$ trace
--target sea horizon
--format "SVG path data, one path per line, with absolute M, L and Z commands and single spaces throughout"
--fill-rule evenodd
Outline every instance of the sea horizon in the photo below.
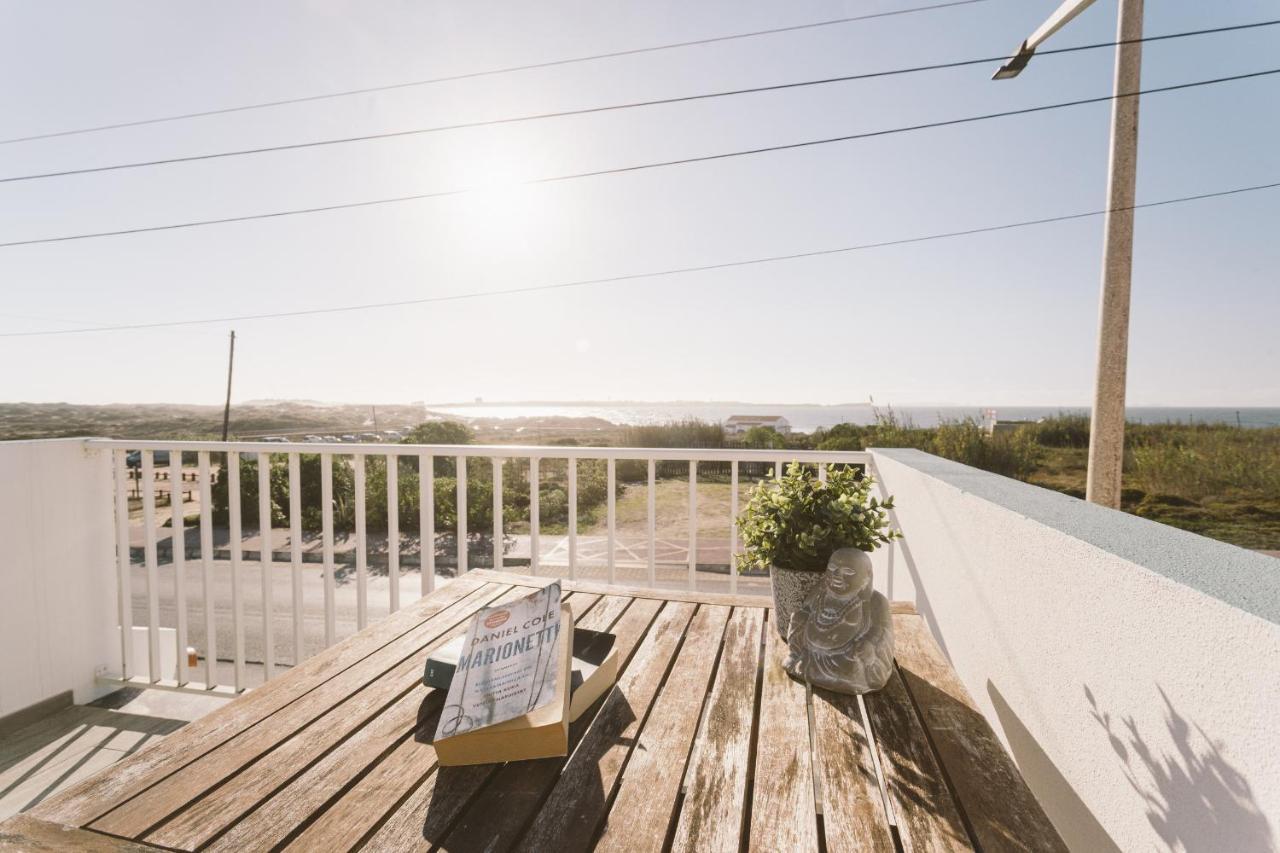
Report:
M 428 404 L 424 408 L 433 413 L 469 419 L 596 418 L 620 425 L 648 425 L 695 419 L 715 423 L 724 421 L 734 415 L 782 415 L 795 431 L 808 432 L 842 423 L 870 424 L 876 420 L 876 413 L 892 410 L 897 417 L 922 427 L 936 426 L 940 422 L 967 418 L 981 419 L 985 411 L 994 410 L 999 421 L 1037 420 L 1059 414 L 1089 414 L 1089 406 L 1019 406 L 943 404 L 880 405 L 868 403 L 822 404 L 674 401 L 531 401 Z M 1166 406 L 1135 406 L 1126 408 L 1127 421 L 1142 423 L 1223 423 L 1247 428 L 1280 427 L 1280 407 Z

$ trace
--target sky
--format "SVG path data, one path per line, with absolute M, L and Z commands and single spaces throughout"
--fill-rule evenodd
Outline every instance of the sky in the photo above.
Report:
M 0 333 L 209 318 L 482 292 L 804 252 L 1088 211 L 1105 206 L 1110 105 L 1104 103 L 926 131 L 548 184 L 521 184 L 534 178 L 774 145 L 1110 94 L 1115 53 L 1107 49 L 1036 58 L 1017 80 L 991 82 L 996 64 L 694 102 L 186 164 L 0 184 L 0 242 L 170 223 L 462 188 L 479 189 L 446 198 L 156 233 L 0 248 Z M 244 320 L 153 330 L 0 338 L 0 401 L 220 403 L 225 392 L 227 333 L 237 331 L 234 400 L 282 398 L 359 402 L 490 400 L 708 400 L 1056 405 L 1088 404 L 1093 385 L 1103 222 L 1098 217 L 933 242 L 580 288 L 276 320 Z M 926 5 L 937 0 L 643 3 L 351 2 L 0 2 L 0 139 L 596 54 Z M 989 0 L 945 9 L 308 103 L 0 146 L 0 177 L 564 110 L 1007 54 L 1055 8 L 1058 0 Z M 1130 405 L 1280 406 L 1279 189 L 1137 212 L 1128 397 Z M 1140 124 L 1139 203 L 1280 180 L 1280 75 L 1143 98 Z M 1145 88 L 1277 67 L 1280 27 L 1145 44 Z M 1278 18 L 1265 0 L 1169 1 L 1147 3 L 1147 35 Z M 1059 47 L 1114 39 L 1116 0 L 1100 0 L 1045 46 Z

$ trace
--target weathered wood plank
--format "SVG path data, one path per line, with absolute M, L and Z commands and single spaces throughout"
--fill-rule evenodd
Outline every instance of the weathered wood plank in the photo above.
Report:
M 758 608 L 736 608 L 725 631 L 721 658 L 702 727 L 697 736 L 687 779 L 685 796 L 672 847 L 673 851 L 739 851 L 743 830 L 758 669 L 762 648 L 765 612 Z
M 812 692 L 814 769 L 820 781 L 821 804 L 826 845 L 829 850 L 893 853 L 894 845 L 857 697 L 814 688 Z
M 367 850 L 428 850 L 443 843 L 443 849 L 464 849 L 453 846 L 445 834 L 465 808 L 474 812 L 476 807 L 472 796 L 483 787 L 487 792 L 496 786 L 485 784 L 496 773 L 506 773 L 510 768 L 535 774 L 550 761 L 562 762 L 562 758 L 500 766 L 492 765 L 441 769 L 425 779 L 389 818 L 368 843 Z M 297 839 L 292 849 L 302 850 L 345 846 L 351 838 L 334 815 L 338 807 L 328 812 L 311 828 Z M 617 634 L 620 654 L 626 651 L 625 646 L 639 642 L 652 618 L 652 612 L 646 615 L 644 606 L 634 602 L 612 629 Z M 587 721 L 585 716 L 571 731 L 572 738 Z M 507 815 L 492 813 L 491 820 L 507 822 Z M 511 799 L 503 806 L 512 810 L 520 804 Z M 484 847 L 467 849 L 499 849 L 492 841 Z M 332 820 L 331 828 L 318 825 Z
M 692 591 L 685 589 L 661 589 L 610 584 L 603 582 L 577 579 L 573 580 L 561 579 L 563 588 L 602 594 L 613 594 L 636 598 L 732 606 L 757 607 L 772 607 L 772 600 L 766 596 Z M 550 578 L 477 569 L 470 572 L 469 576 L 491 581 L 537 587 L 545 586 Z
M 564 768 L 558 781 L 519 845 L 519 849 L 530 851 L 557 850 L 566 853 L 588 849 L 608 807 L 608 800 L 635 741 L 636 735 L 668 669 L 696 607 L 689 602 L 672 602 L 663 606 L 626 672 L 609 695 Z
M 441 850 L 454 851 L 508 849 L 519 837 L 557 781 L 568 758 L 554 758 L 535 762 L 512 763 L 504 766 L 493 780 L 469 806 L 458 824 L 441 845 Z M 617 597 L 617 602 L 631 602 L 625 613 L 610 627 L 595 628 L 610 631 L 616 635 L 615 648 L 619 656 L 620 678 L 661 605 L 657 600 Z M 574 750 L 595 718 L 593 711 L 588 711 L 572 725 L 570 733 L 570 753 Z
M 314 721 L 430 644 L 447 636 L 467 620 L 474 611 L 498 597 L 515 593 L 516 588 L 497 587 L 479 591 L 444 609 L 431 618 L 307 693 L 301 701 L 291 703 L 266 720 L 191 761 L 169 767 L 170 774 L 112 811 L 90 824 L 92 828 L 122 837 L 138 838 L 252 761 L 273 749 L 295 732 Z
M 33 809 L 32 815 L 52 822 L 83 826 L 173 772 L 307 694 L 451 606 L 469 596 L 497 595 L 505 586 L 463 577 L 440 588 L 436 593 L 311 658 L 290 672 L 288 677 L 272 680 L 228 705 L 193 722 L 165 740 L 113 766 L 111 771 L 81 782 Z
M 83 853 L 141 853 L 159 850 L 151 846 L 106 836 L 76 827 L 36 819 L 28 814 L 18 815 L 0 823 L 0 853 L 40 853 L 44 851 L 63 851 L 74 850 Z
M 640 732 L 639 740 L 627 764 L 597 845 L 596 850 L 658 853 L 666 842 L 667 830 L 674 817 L 677 800 L 700 715 L 711 681 L 731 610 L 727 607 L 702 604 L 691 623 L 670 674 Z M 635 827 L 645 827 L 644 832 L 636 833 Z
M 923 728 L 899 675 L 895 673 L 881 691 L 864 697 L 888 792 L 898 819 L 899 829 L 906 851 L 970 851 L 973 847 L 953 799 L 935 759 Z
M 817 822 L 809 730 L 804 686 L 790 678 L 782 667 L 786 647 L 769 621 L 765 628 L 765 646 L 754 776 L 751 791 L 752 798 L 749 847 L 753 851 L 818 851 Z
M 896 658 L 906 688 L 914 701 L 977 842 L 984 851 L 1051 851 L 1059 853 L 1067 848 L 987 722 L 934 641 L 921 617 L 901 615 L 894 617 Z
M 407 672 L 381 678 L 376 686 L 385 691 L 398 682 L 411 688 L 387 710 L 381 711 L 362 725 L 348 720 L 352 716 L 341 707 L 336 710 L 334 723 L 320 722 L 324 735 L 311 734 L 303 756 L 310 754 L 337 730 L 354 726 L 354 734 L 285 785 L 253 811 L 238 820 L 213 846 L 217 849 L 238 850 L 261 845 L 273 846 L 282 842 L 305 821 L 325 807 L 326 803 L 394 747 L 399 753 L 413 752 L 428 763 L 418 769 L 425 773 L 435 762 L 434 750 L 429 747 L 445 692 L 424 687 L 420 682 L 426 652 L 407 661 Z M 207 824 L 209 812 L 221 815 L 232 810 L 226 807 L 222 791 L 237 784 L 249 790 L 260 790 L 277 781 L 281 773 L 273 769 L 259 770 L 257 765 L 209 797 L 205 815 L 195 817 L 190 823 L 197 826 Z M 566 598 L 576 620 L 581 616 L 589 624 L 599 596 L 570 593 Z M 270 765 L 285 764 L 285 771 L 296 773 L 304 763 L 299 757 L 273 753 Z M 383 810 L 372 815 L 373 823 L 396 801 L 392 798 L 381 804 Z M 525 592 L 515 588 L 505 598 L 515 599 Z M 332 842 L 318 845 L 332 849 Z M 289 750 L 288 742 L 278 752 Z M 464 624 L 455 635 L 466 629 Z
M 151 843 L 182 849 L 194 849 L 203 845 L 338 744 L 345 748 L 344 738 L 377 724 L 379 719 L 402 693 L 418 690 L 419 702 L 426 697 L 426 689 L 419 686 L 426 657 L 430 652 L 466 629 L 471 618 L 469 614 L 450 630 L 333 708 L 317 721 L 294 734 L 289 727 L 276 728 L 271 718 L 263 725 L 276 729 L 277 745 L 264 760 L 253 763 L 205 796 L 187 806 L 159 829 L 144 838 Z M 598 600 L 598 596 L 574 594 L 566 599 L 575 614 L 586 611 Z M 501 603 L 515 600 L 526 594 L 522 588 L 513 588 L 495 601 Z M 310 812 L 294 813 L 294 826 L 310 816 Z M 412 727 L 405 719 L 396 733 L 403 734 Z

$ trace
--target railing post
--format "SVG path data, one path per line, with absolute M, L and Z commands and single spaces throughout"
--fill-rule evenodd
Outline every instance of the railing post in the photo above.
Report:
M 570 457 L 567 461 L 568 475 L 568 573 L 570 579 L 576 579 L 577 547 L 577 458 Z
M 611 455 L 607 461 L 607 578 L 610 585 L 616 582 L 615 556 L 616 546 L 616 459 Z
M 152 684 L 161 681 L 159 638 L 159 587 L 155 512 L 153 451 L 144 449 L 141 453 L 140 466 L 140 486 L 143 506 L 144 554 L 147 578 L 148 624 L 148 657 L 149 679 Z
M 188 629 L 185 558 L 185 514 L 181 488 L 182 482 L 182 461 L 183 455 L 181 451 L 171 451 L 169 471 L 170 500 L 171 560 L 174 577 L 175 618 L 175 649 L 177 665 L 176 678 L 180 686 L 189 681 L 186 652 Z M 238 590 L 233 573 L 233 600 L 237 600 Z M 233 552 L 232 564 L 233 570 L 237 563 Z
M 260 542 L 259 553 L 263 634 L 263 681 L 269 681 L 274 675 L 274 649 L 273 632 L 274 628 L 272 568 L 273 563 L 272 528 L 272 509 L 270 475 L 270 454 L 259 451 L 257 455 L 259 536 Z
M 234 689 L 238 692 L 244 690 L 245 654 L 245 632 L 241 583 L 242 543 L 242 519 L 240 467 L 240 453 L 230 450 L 226 456 L 228 492 L 228 517 L 234 639 Z M 185 675 L 179 681 L 185 681 L 186 654 L 185 650 L 185 617 L 178 623 L 184 627 L 179 629 L 179 671 Z M 179 602 L 181 608 L 185 609 L 185 598 Z M 176 453 L 181 459 L 181 451 Z
M 691 590 L 696 589 L 697 543 L 697 460 L 690 460 L 689 467 L 688 500 L 689 505 L 688 534 L 688 585 Z
M 303 629 L 304 625 L 303 612 L 302 543 L 300 465 L 300 455 L 296 452 L 289 452 L 288 457 L 291 573 L 294 656 L 294 666 L 298 665 L 305 657 Z
M 730 528 L 730 538 L 728 558 L 729 564 L 730 593 L 737 593 L 738 568 L 736 558 L 739 546 L 738 516 L 739 512 L 739 463 L 735 459 L 731 463 Z
M 336 639 L 334 526 L 333 485 L 333 457 L 331 453 L 322 453 L 321 459 L 322 548 L 325 620 L 325 647 L 331 646 Z
M 215 595 L 210 460 L 208 451 L 198 451 L 198 462 L 200 503 L 200 539 L 203 575 L 206 645 L 206 688 L 212 688 L 218 685 L 217 664 L 216 610 L 214 603 Z
M 493 569 L 502 570 L 503 566 L 503 474 L 502 470 L 503 460 L 495 457 L 491 459 L 492 468 L 493 490 L 492 502 L 493 520 Z
M 656 460 L 649 458 L 647 469 L 647 532 L 648 554 L 648 582 L 651 587 L 656 586 Z
M 419 454 L 420 520 L 420 592 L 424 596 L 434 591 L 435 571 L 435 530 L 434 485 L 434 458 L 428 454 Z
M 390 612 L 397 612 L 400 607 L 399 561 L 400 553 L 398 506 L 398 456 L 389 452 L 386 457 L 387 523 L 387 551 L 390 600 Z
M 355 498 L 354 503 L 355 519 L 357 585 L 357 630 L 363 630 L 367 624 L 367 552 L 366 477 L 365 458 L 362 453 L 356 453 L 353 458 Z
M 133 646 L 132 636 L 133 616 L 131 556 L 129 533 L 129 512 L 128 505 L 129 475 L 127 465 L 127 449 L 118 449 L 113 454 L 117 572 L 119 615 L 121 630 L 122 675 L 126 680 L 134 675 Z
M 539 571 L 540 557 L 540 459 L 535 456 L 530 458 L 530 563 L 531 573 L 536 575 Z
M 467 469 L 466 456 L 456 456 L 457 515 L 457 576 L 461 576 L 469 571 L 468 564 L 467 519 Z

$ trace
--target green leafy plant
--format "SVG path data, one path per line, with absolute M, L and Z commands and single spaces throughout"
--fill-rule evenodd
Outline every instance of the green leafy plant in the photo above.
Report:
M 774 483 L 766 481 L 756 487 L 748 504 L 737 520 L 746 552 L 736 558 L 741 569 L 777 567 L 806 571 L 824 571 L 833 552 L 849 546 L 869 552 L 902 535 L 889 527 L 888 510 L 893 508 L 892 496 L 881 501 L 870 494 L 875 480 L 853 467 L 830 469 L 825 483 L 820 481 L 812 467 L 792 463 L 781 480 Z

